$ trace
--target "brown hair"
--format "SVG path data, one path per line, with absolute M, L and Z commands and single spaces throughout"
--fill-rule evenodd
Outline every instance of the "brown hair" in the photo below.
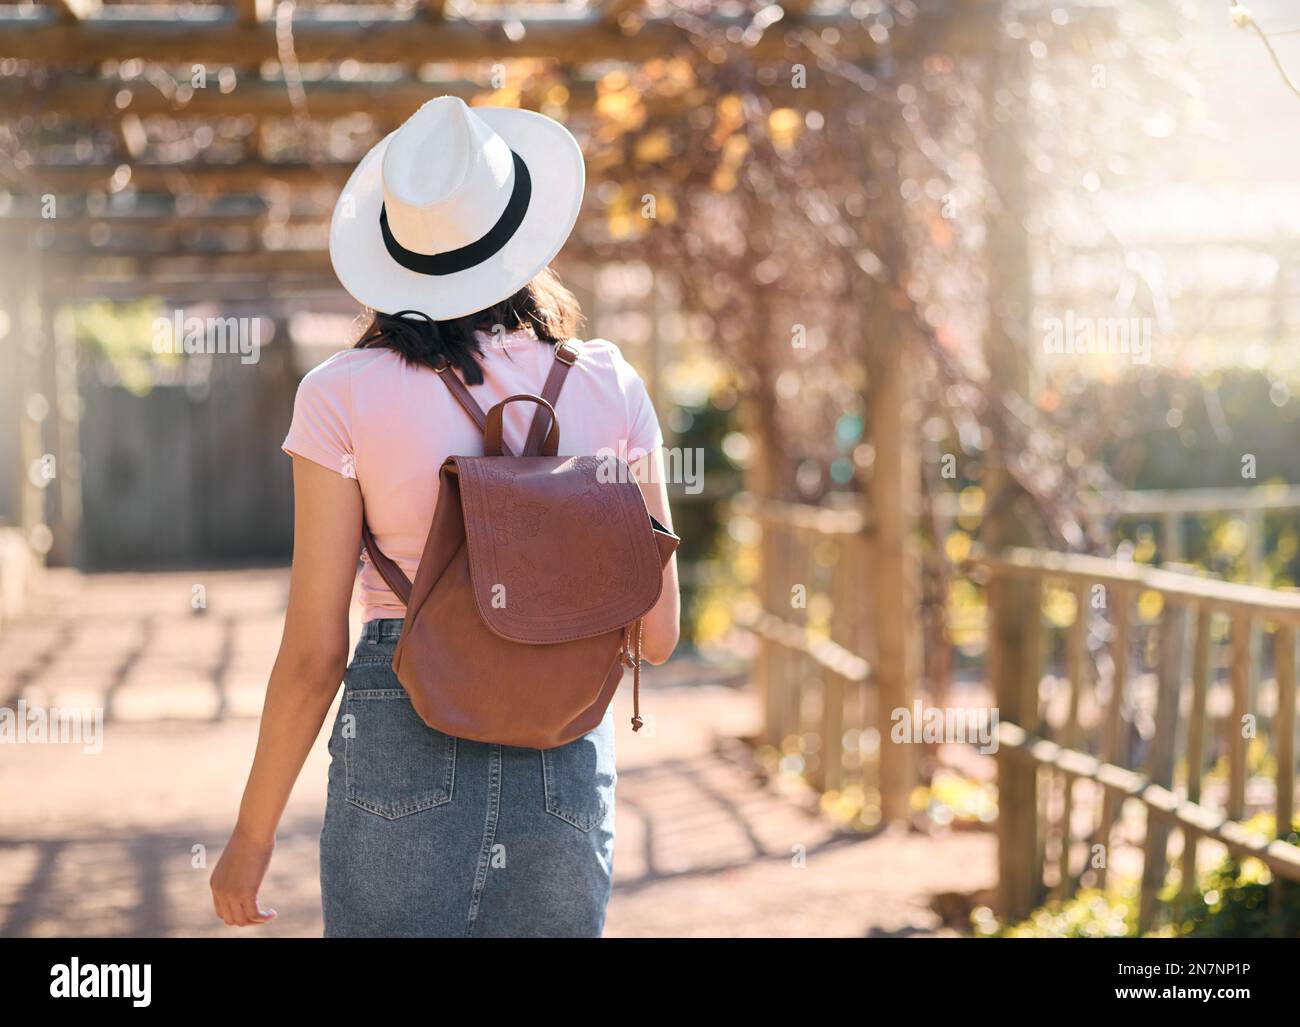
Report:
M 553 344 L 573 338 L 584 319 L 577 300 L 548 266 L 526 286 L 508 298 L 476 313 L 448 320 L 436 321 L 415 310 L 400 311 L 394 314 L 375 312 L 366 330 L 355 344 L 355 348 L 387 347 L 399 354 L 407 363 L 437 367 L 443 358 L 459 370 L 467 383 L 473 385 L 482 383 L 483 375 L 478 359 L 483 351 L 474 331 L 531 329 L 538 339 Z

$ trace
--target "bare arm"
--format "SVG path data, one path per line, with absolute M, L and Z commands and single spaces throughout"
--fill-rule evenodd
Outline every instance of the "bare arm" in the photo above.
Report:
M 655 665 L 664 663 L 671 655 L 679 639 L 680 623 L 680 594 L 675 553 L 663 570 L 663 585 L 659 600 L 644 618 L 643 652 L 646 660 Z M 672 531 L 672 523 L 667 494 L 663 450 L 661 446 L 652 453 L 632 463 L 632 469 L 640 484 L 649 513 L 664 526 Z
M 227 924 L 243 926 L 264 923 L 276 914 L 260 909 L 256 896 L 273 850 L 275 832 L 294 784 L 338 690 L 348 659 L 348 610 L 356 572 L 362 508 L 357 482 L 300 457 L 294 457 L 295 533 L 288 608 L 280 647 L 267 687 L 257 747 L 234 832 L 213 873 L 211 882 L 216 912 Z

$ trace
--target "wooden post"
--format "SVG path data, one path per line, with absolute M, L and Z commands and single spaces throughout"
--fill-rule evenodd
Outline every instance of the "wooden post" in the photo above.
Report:
M 1110 651 L 1113 667 L 1110 701 L 1105 714 L 1102 759 L 1114 765 L 1122 752 L 1123 706 L 1127 686 L 1132 596 L 1129 587 L 1121 585 L 1112 585 L 1109 589 L 1108 601 L 1114 632 Z M 1094 843 L 1102 845 L 1104 862 L 1097 875 L 1097 887 L 1104 890 L 1110 858 L 1110 834 L 1118 812 L 1118 802 L 1114 794 L 1108 790 L 1103 793 L 1101 818 Z
M 1252 507 L 1242 511 L 1241 516 L 1246 527 L 1247 542 L 1246 555 L 1246 575 L 1249 582 L 1256 585 L 1267 584 L 1261 580 L 1266 549 L 1266 532 L 1265 511 L 1259 507 Z
M 1028 123 L 1027 48 L 999 31 L 986 45 L 990 51 L 982 91 L 988 122 L 981 136 L 982 156 L 993 190 L 987 216 L 987 319 L 984 346 L 988 368 L 989 405 L 996 411 L 1010 405 L 1006 399 L 1025 399 L 1031 394 L 1034 343 L 1032 321 L 1034 303 L 1028 229 L 1030 191 L 1024 126 Z M 989 503 L 998 504 L 982 526 L 982 537 L 988 552 L 995 553 L 1007 546 L 1033 544 L 1017 498 L 1024 493 L 1007 470 L 1018 456 L 1019 439 L 1008 428 L 1005 417 L 992 417 L 992 444 L 984 484 Z
M 773 374 L 769 369 L 777 364 L 777 351 L 772 347 L 772 360 L 768 361 L 756 384 L 753 398 L 742 406 L 745 428 L 755 443 L 756 457 L 747 473 L 747 489 L 759 501 L 756 516 L 760 525 L 760 576 L 757 589 L 763 612 L 784 617 L 789 608 L 789 584 L 785 581 L 783 552 L 787 528 L 774 517 L 767 504 L 784 495 L 785 473 L 785 455 L 776 419 L 777 407 Z M 786 655 L 778 642 L 764 636 L 761 645 L 760 683 L 764 716 L 761 737 L 763 743 L 780 749 L 785 734 L 781 713 L 788 684 Z
M 916 459 L 916 435 L 908 395 L 909 381 L 906 336 L 879 340 L 879 377 L 872 390 L 871 414 L 875 459 L 870 488 L 874 525 L 873 587 L 876 593 L 877 649 L 875 672 L 880 733 L 880 783 L 882 818 L 886 822 L 903 822 L 910 818 L 910 792 L 913 784 L 914 748 L 910 743 L 895 744 L 890 740 L 894 710 L 910 710 L 920 653 L 919 553 L 913 519 L 919 507 L 919 470 Z
M 1155 711 L 1155 732 L 1151 749 L 1148 777 L 1152 784 L 1167 788 L 1172 787 L 1179 708 L 1179 696 L 1184 676 L 1187 610 L 1184 606 L 1171 604 L 1167 596 L 1161 627 L 1161 653 L 1157 679 L 1157 693 Z M 1169 824 L 1148 807 L 1138 924 L 1138 933 L 1145 933 L 1155 924 L 1158 907 L 1158 894 L 1163 886 L 1167 870 L 1167 844 L 1170 831 Z
M 47 494 L 33 479 L 33 469 L 45 454 L 50 452 L 46 435 L 52 412 L 52 369 L 53 347 L 42 319 L 43 309 L 38 289 L 40 270 L 37 265 L 38 255 L 28 241 L 12 256 L 17 263 L 14 274 L 19 284 L 14 322 L 19 350 L 18 373 L 20 392 L 19 465 L 20 484 L 19 521 L 27 543 L 37 549 L 42 559 L 48 550 L 35 544 L 48 539 Z
M 868 580 L 870 555 L 868 536 L 864 532 L 847 536 L 848 547 L 844 565 L 840 570 L 846 578 L 847 590 L 850 596 L 845 628 L 845 645 L 851 652 L 865 659 L 872 650 L 873 642 L 871 635 L 870 597 L 859 583 Z M 870 672 L 864 680 L 855 682 L 848 689 L 848 707 L 847 727 L 855 729 L 859 751 L 857 755 L 858 770 L 853 778 L 865 792 L 876 785 L 876 761 L 865 759 L 863 736 L 873 725 L 873 705 L 870 701 L 874 687 Z
M 26 358 L 24 354 L 25 334 L 22 317 L 24 281 L 16 268 L 15 273 L 0 277 L 0 366 L 9 369 L 9 373 L 0 375 L 0 415 L 3 419 L 3 428 L 0 432 L 0 521 L 11 524 L 21 524 L 27 477 L 25 454 L 26 391 L 24 381 Z
M 1188 769 L 1187 786 L 1187 799 L 1194 803 L 1200 803 L 1205 755 L 1206 729 L 1206 707 L 1211 667 L 1211 610 L 1203 605 L 1198 608 L 1193 655 L 1192 684 L 1192 698 L 1189 716 L 1186 752 Z M 1194 829 L 1184 827 L 1181 892 L 1188 896 L 1195 890 L 1197 855 L 1199 836 Z
M 843 752 L 842 748 L 843 728 L 844 679 L 837 673 L 823 668 L 821 674 L 821 711 L 819 735 L 820 741 L 820 760 L 818 770 L 819 791 L 831 791 L 839 789 L 843 780 Z
M 771 646 L 769 666 L 771 675 L 769 701 L 771 741 L 783 753 L 789 726 L 790 692 L 794 686 L 792 677 L 793 663 L 791 654 L 785 646 L 777 642 Z M 786 574 L 789 539 L 787 526 L 769 519 L 765 530 L 771 533 L 771 543 L 766 554 L 768 561 L 763 568 L 768 597 L 766 609 L 783 620 L 788 618 L 789 596 Z
M 762 685 L 764 714 L 763 737 L 767 744 L 780 748 L 781 732 L 778 715 L 782 682 L 780 662 L 780 646 L 768 636 L 764 634 L 762 643 L 763 663 Z M 763 613 L 772 612 L 773 598 L 775 594 L 779 546 L 777 534 L 779 530 L 770 518 L 760 513 L 762 525 L 759 594 Z
M 1179 512 L 1171 510 L 1165 510 L 1162 515 L 1161 562 L 1165 564 L 1177 563 L 1183 560 L 1184 547 L 1182 525 L 1182 516 Z
M 760 703 L 763 714 L 758 740 L 761 745 L 775 746 L 778 742 L 775 713 L 778 684 L 775 662 L 776 643 L 765 634 L 758 634 L 758 683 L 760 691 Z M 765 574 L 769 565 L 765 555 L 762 560 Z M 765 525 L 762 530 L 766 534 L 770 529 Z M 764 544 L 764 554 L 768 550 Z
M 1268 588 L 1267 574 L 1265 562 L 1267 536 L 1265 510 L 1255 505 L 1243 511 L 1242 517 L 1246 526 L 1246 570 L 1247 582 Z M 1255 630 L 1250 641 L 1248 700 L 1248 709 L 1258 709 L 1258 689 L 1265 678 L 1263 632 Z
M 1232 711 L 1226 727 L 1229 764 L 1229 789 L 1226 813 L 1230 820 L 1243 820 L 1245 815 L 1246 764 L 1247 746 L 1243 733 L 1244 721 L 1249 705 L 1251 657 L 1251 640 L 1253 633 L 1253 623 L 1248 613 L 1241 611 L 1233 615 L 1231 642 L 1231 671 Z
M 1275 661 L 1277 684 L 1277 708 L 1274 727 L 1274 739 L 1277 767 L 1276 803 L 1277 837 L 1284 838 L 1291 832 L 1294 807 L 1296 695 L 1296 630 L 1293 624 L 1278 624 L 1275 637 Z
M 988 665 L 998 705 L 999 721 L 1018 725 L 1035 734 L 1038 728 L 1038 685 L 1042 646 L 1041 612 L 1042 586 L 1038 576 L 1021 579 L 996 571 L 989 585 Z M 998 915 L 1006 921 L 1025 918 L 1042 898 L 1042 879 L 1039 846 L 1037 765 L 1014 750 L 998 747 L 997 758 L 999 809 L 997 826 L 999 870 Z
M 1275 660 L 1277 691 L 1277 709 L 1274 722 L 1274 745 L 1277 767 L 1275 811 L 1275 836 L 1283 840 L 1291 833 L 1294 809 L 1296 693 L 1296 634 L 1294 624 L 1280 624 L 1276 625 L 1275 644 Z M 1272 898 L 1277 909 L 1284 900 L 1286 884 L 1281 877 L 1275 877 Z
M 843 747 L 844 728 L 845 680 L 840 674 L 823 667 L 822 676 L 822 701 L 820 734 L 822 755 L 821 772 L 823 790 L 839 790 L 843 781 L 844 758 Z M 848 603 L 848 595 L 859 586 L 859 580 L 850 577 L 851 564 L 850 560 L 851 538 L 841 534 L 834 539 L 836 550 L 836 563 L 831 572 L 830 589 L 832 606 L 831 623 L 831 639 L 848 648 L 848 631 L 852 623 Z
M 779 596 L 780 604 L 775 611 L 784 622 L 797 624 L 803 630 L 806 626 L 807 614 L 806 605 L 800 608 L 793 605 L 792 588 L 797 585 L 809 586 L 808 556 L 802 530 L 794 525 L 788 525 L 782 531 L 783 545 L 781 562 L 783 589 Z M 804 727 L 804 697 L 809 687 L 811 664 L 803 649 L 783 646 L 783 658 L 786 669 L 782 711 L 783 735 L 802 744 Z
M 46 335 L 45 386 L 48 390 L 49 409 L 46 436 L 54 462 L 55 478 L 47 485 L 52 547 L 48 556 L 51 563 L 66 566 L 79 564 L 82 503 L 78 463 L 80 458 L 80 408 L 76 342 L 71 310 L 61 307 L 48 291 L 43 300 L 43 319 Z
M 1029 214 L 1028 159 L 1024 129 L 1027 106 L 1027 48 L 999 32 L 990 46 L 981 92 L 988 119 L 981 136 L 981 156 L 993 188 L 987 216 L 987 321 L 984 334 L 990 406 L 999 413 L 1031 393 L 1033 299 L 1027 225 Z M 989 646 L 990 677 L 996 691 L 1000 718 L 1038 732 L 1037 687 L 1041 664 L 1041 580 L 1026 582 L 995 578 L 988 596 L 991 623 Z M 1037 777 L 1035 764 L 998 749 L 999 810 L 1000 915 L 1006 918 L 1024 918 L 1041 899 L 1042 893 Z M 994 509 L 980 528 L 985 550 L 994 555 L 1011 546 L 1032 544 L 1022 490 L 1009 471 L 1020 444 L 1003 415 L 992 418 L 992 445 L 986 465 L 984 488 Z
M 61 553 L 56 552 L 61 518 L 60 478 L 73 470 L 60 449 L 59 394 L 54 326 L 57 308 L 50 297 L 46 282 L 38 275 L 35 284 L 36 332 L 29 340 L 29 352 L 34 358 L 34 378 L 29 381 L 30 397 L 40 396 L 39 403 L 29 404 L 28 416 L 33 417 L 32 408 L 39 406 L 42 416 L 35 433 L 39 440 L 37 452 L 40 469 L 34 472 L 29 462 L 30 483 L 35 489 L 43 527 L 38 531 L 47 564 L 60 561 Z M 45 477 L 52 470 L 53 477 Z
M 1078 748 L 1081 737 L 1079 726 L 1079 706 L 1083 684 L 1086 650 L 1086 616 L 1088 593 L 1086 581 L 1078 580 L 1073 589 L 1076 608 L 1075 620 L 1068 629 L 1066 641 L 1066 668 L 1070 691 L 1067 716 L 1061 741 L 1066 748 Z M 1071 829 L 1071 817 L 1073 806 L 1073 777 L 1066 773 L 1063 782 L 1063 801 L 1059 830 L 1061 849 L 1059 856 L 1059 872 L 1056 893 L 1062 899 L 1070 897 L 1075 891 L 1075 880 L 1070 871 L 1070 863 L 1072 836 Z

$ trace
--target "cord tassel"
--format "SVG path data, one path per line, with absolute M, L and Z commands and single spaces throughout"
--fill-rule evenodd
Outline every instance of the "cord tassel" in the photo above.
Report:
M 639 731 L 644 724 L 639 712 L 639 692 L 641 669 L 643 630 L 643 623 L 640 618 L 635 623 L 636 633 L 632 659 L 633 675 L 633 698 L 634 710 L 632 720 L 633 732 Z M 625 627 L 625 640 L 627 636 L 627 631 Z

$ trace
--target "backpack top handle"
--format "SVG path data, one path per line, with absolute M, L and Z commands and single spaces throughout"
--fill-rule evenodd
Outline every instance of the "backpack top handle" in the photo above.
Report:
M 542 431 L 546 424 L 544 414 L 550 415 L 549 451 L 546 455 L 556 455 L 558 447 L 558 424 L 553 405 L 557 401 L 568 372 L 577 361 L 580 351 L 573 341 L 558 343 L 555 348 L 555 360 L 544 384 L 541 397 L 523 395 L 512 397 L 493 408 L 497 423 L 495 455 L 513 455 L 504 442 L 501 432 L 501 407 L 514 399 L 529 399 L 539 404 L 525 444 L 524 455 L 536 455 L 542 440 Z M 380 550 L 367 524 L 363 510 L 361 528 L 362 543 L 374 566 L 389 587 L 404 605 L 409 603 L 412 584 L 398 564 Z M 488 418 L 446 359 L 442 357 L 434 368 L 459 404 L 481 430 L 486 431 Z M 484 449 L 489 454 L 494 449 Z
M 580 351 L 572 340 L 555 344 L 555 360 L 544 384 L 541 395 L 545 405 L 537 410 L 530 428 L 522 455 L 538 455 L 541 449 L 543 432 L 548 426 L 544 413 L 550 413 L 550 426 L 555 427 L 555 413 L 552 405 L 557 401 L 568 372 L 577 361 Z M 447 358 L 441 357 L 434 368 L 454 397 L 481 431 L 486 431 L 486 416 L 464 383 L 455 372 Z M 495 455 L 515 455 L 502 440 Z
M 557 456 L 559 440 L 559 425 L 552 404 L 542 397 L 529 394 L 516 394 L 505 399 L 494 405 L 487 414 L 484 429 L 484 453 L 488 456 L 510 455 L 503 447 L 503 409 L 510 403 L 517 401 L 527 401 L 540 405 L 550 416 L 550 428 L 542 444 L 539 456 Z

